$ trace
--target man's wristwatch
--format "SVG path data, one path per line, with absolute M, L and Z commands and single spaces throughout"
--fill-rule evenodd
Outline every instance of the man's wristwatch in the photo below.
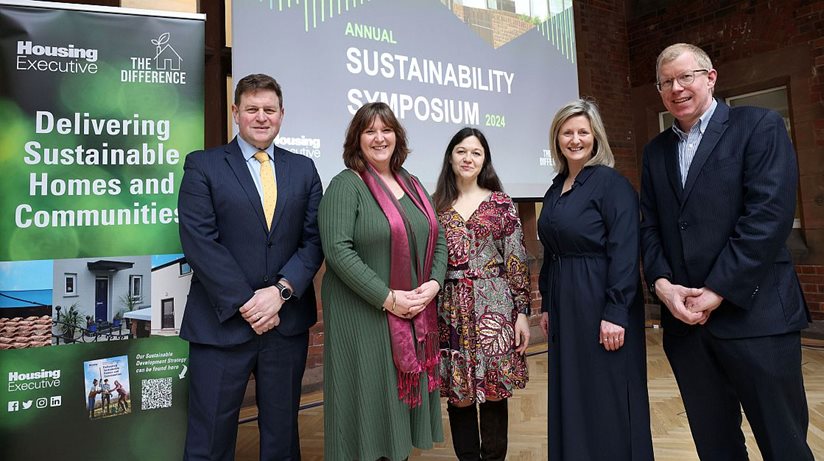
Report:
M 280 282 L 275 283 L 275 287 L 279 290 L 281 298 L 285 301 L 287 301 L 292 297 L 293 293 L 291 289 Z

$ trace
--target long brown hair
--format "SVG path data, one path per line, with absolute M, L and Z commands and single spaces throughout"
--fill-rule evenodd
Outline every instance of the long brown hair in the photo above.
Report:
M 395 172 L 399 171 L 409 153 L 406 131 L 397 119 L 389 106 L 382 102 L 374 102 L 363 105 L 354 115 L 348 127 L 343 148 L 343 160 L 346 167 L 359 172 L 365 171 L 367 163 L 360 148 L 360 137 L 363 132 L 372 125 L 377 117 L 395 133 L 395 147 L 390 160 L 390 171 Z
M 486 138 L 480 130 L 470 127 L 465 127 L 458 131 L 449 142 L 445 152 L 442 167 L 433 196 L 436 211 L 441 212 L 452 206 L 459 194 L 454 172 L 451 163 L 451 155 L 456 146 L 465 139 L 472 136 L 477 138 L 484 150 L 484 161 L 476 181 L 480 187 L 493 191 L 503 191 L 502 185 L 492 164 L 490 148 Z

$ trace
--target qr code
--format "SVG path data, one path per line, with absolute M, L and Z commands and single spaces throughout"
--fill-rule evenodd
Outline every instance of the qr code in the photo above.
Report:
M 143 379 L 141 389 L 141 410 L 148 410 L 162 408 L 168 408 L 172 406 L 172 377 L 151 379 Z

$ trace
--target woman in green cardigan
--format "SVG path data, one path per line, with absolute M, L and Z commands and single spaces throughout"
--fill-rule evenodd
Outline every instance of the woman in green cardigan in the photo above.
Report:
M 409 152 L 404 130 L 386 103 L 369 103 L 360 108 L 350 123 L 345 140 L 343 158 L 347 168 L 330 181 L 319 210 L 319 225 L 326 263 L 322 292 L 325 333 L 324 366 L 324 460 L 402 460 L 409 456 L 413 447 L 426 449 L 443 439 L 439 394 L 437 315 L 435 301 L 445 275 L 446 247 L 430 198 L 418 180 L 401 167 Z

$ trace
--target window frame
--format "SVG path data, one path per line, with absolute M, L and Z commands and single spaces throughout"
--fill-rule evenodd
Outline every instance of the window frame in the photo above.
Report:
M 79 292 L 77 280 L 77 273 L 73 273 L 65 272 L 64 275 L 64 281 L 63 285 L 65 297 L 79 297 Z M 69 281 L 71 281 L 72 287 L 72 291 L 68 290 Z
M 133 274 L 129 276 L 129 287 L 128 292 L 130 297 L 137 303 L 142 302 L 144 289 L 143 283 L 143 275 L 139 274 Z M 138 282 L 137 289 L 135 291 L 136 286 L 135 285 L 136 280 Z

